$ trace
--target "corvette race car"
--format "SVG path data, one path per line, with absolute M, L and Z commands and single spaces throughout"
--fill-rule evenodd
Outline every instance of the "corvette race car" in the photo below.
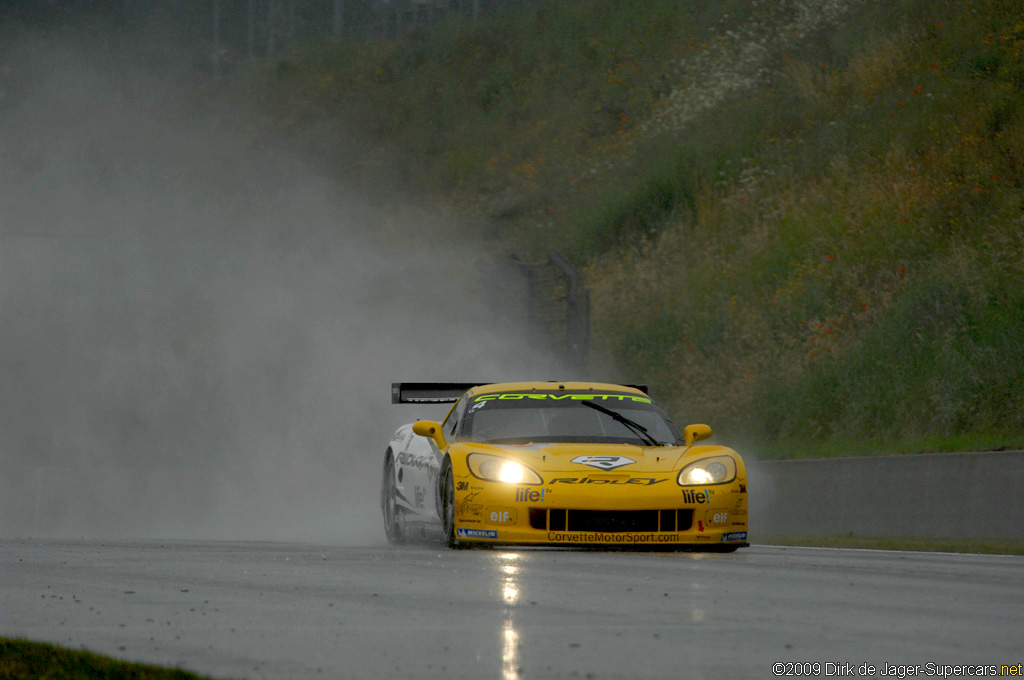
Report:
M 747 493 L 744 460 L 730 448 L 696 443 L 711 436 L 711 427 L 701 424 L 688 425 L 681 435 L 666 414 L 647 396 L 645 387 L 583 382 L 527 382 L 490 384 L 438 383 L 393 383 L 392 403 L 454 403 L 443 422 L 421 420 L 398 428 L 387 447 L 383 468 L 381 502 L 387 538 L 392 543 L 435 536 L 451 547 L 486 544 L 501 544 L 693 549 L 727 551 L 747 546 Z

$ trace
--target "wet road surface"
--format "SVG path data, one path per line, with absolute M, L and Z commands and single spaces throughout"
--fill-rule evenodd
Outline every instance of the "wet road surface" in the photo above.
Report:
M 822 678 L 826 663 L 889 666 L 939 664 L 1017 664 L 1024 661 L 1024 558 L 756 546 L 731 554 L 591 552 L 556 550 L 450 550 L 430 547 L 346 547 L 280 543 L 0 540 L 0 636 L 45 641 L 131 660 L 183 668 L 218 678 L 668 678 L 771 677 L 776 662 L 820 662 Z

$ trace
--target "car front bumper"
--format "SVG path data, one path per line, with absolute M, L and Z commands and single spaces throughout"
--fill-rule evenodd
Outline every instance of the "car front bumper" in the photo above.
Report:
M 675 481 L 675 475 L 655 475 L 630 478 L 640 481 L 618 484 L 602 483 L 599 477 L 557 478 L 544 485 L 515 485 L 484 481 L 468 476 L 457 479 L 455 501 L 455 539 L 461 543 L 476 543 L 650 548 L 685 547 L 716 549 L 747 546 L 748 532 L 746 477 L 728 483 L 701 487 L 680 487 Z

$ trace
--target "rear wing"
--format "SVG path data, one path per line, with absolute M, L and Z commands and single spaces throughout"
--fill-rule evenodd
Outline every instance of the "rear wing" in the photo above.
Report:
M 398 382 L 392 384 L 392 404 L 424 403 L 454 403 L 467 391 L 477 386 L 491 384 L 487 382 L 469 383 L 423 382 Z M 648 394 L 648 386 L 643 384 L 623 385 Z
M 468 390 L 479 385 L 488 383 L 452 383 L 430 382 L 392 383 L 392 404 L 419 403 L 455 403 L 460 396 Z

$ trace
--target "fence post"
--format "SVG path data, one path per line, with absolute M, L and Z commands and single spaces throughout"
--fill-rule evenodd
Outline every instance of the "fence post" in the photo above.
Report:
M 332 33 L 335 38 L 341 38 L 344 28 L 344 20 L 345 0 L 333 0 L 333 14 Z
M 578 273 L 566 259 L 556 249 L 549 252 L 549 261 L 563 273 L 567 280 L 566 341 L 566 350 L 571 364 L 582 377 L 586 375 L 589 346 L 589 290 L 581 290 Z
M 581 286 L 579 274 L 557 250 L 551 250 L 546 261 L 534 262 L 523 261 L 513 256 L 506 261 L 525 277 L 526 289 L 526 323 L 537 330 L 542 330 L 569 368 L 580 378 L 587 376 L 589 353 L 590 325 L 589 290 Z M 559 311 L 557 319 L 552 316 L 550 308 L 545 310 L 545 300 L 549 302 L 559 289 L 562 282 L 565 286 L 565 296 L 557 298 L 564 302 L 564 311 Z M 549 277 L 545 280 L 541 272 L 552 267 L 558 272 L 559 284 Z

